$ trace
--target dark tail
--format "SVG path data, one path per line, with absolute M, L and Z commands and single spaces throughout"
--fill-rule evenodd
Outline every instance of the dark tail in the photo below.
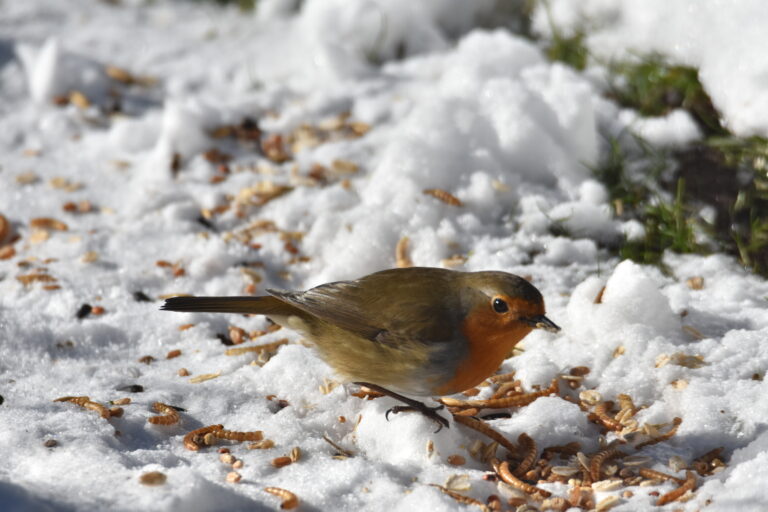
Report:
M 261 314 L 268 315 L 272 314 L 283 315 L 295 314 L 298 309 L 272 296 L 247 297 L 205 297 L 182 296 L 166 299 L 160 310 L 184 312 L 240 313 L 247 314 Z

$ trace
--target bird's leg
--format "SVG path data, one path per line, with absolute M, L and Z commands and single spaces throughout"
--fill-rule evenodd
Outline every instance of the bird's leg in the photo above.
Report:
M 370 389 L 386 395 L 406 404 L 405 406 L 395 406 L 386 411 L 385 417 L 387 420 L 390 413 L 396 414 L 401 412 L 410 411 L 418 412 L 438 424 L 438 432 L 444 427 L 449 428 L 449 422 L 435 411 L 443 409 L 443 405 L 435 407 L 430 407 L 423 403 L 399 394 L 375 384 L 364 382 L 354 382 L 354 384 L 366 387 Z

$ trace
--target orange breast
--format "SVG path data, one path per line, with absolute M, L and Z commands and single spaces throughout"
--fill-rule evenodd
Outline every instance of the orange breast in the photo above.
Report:
M 435 389 L 436 394 L 444 395 L 456 393 L 470 388 L 478 384 L 495 372 L 517 343 L 521 340 L 533 329 L 529 326 L 521 322 L 506 322 L 489 309 L 486 311 L 479 308 L 468 316 L 462 326 L 462 331 L 469 344 L 468 357 L 460 363 L 452 379 Z

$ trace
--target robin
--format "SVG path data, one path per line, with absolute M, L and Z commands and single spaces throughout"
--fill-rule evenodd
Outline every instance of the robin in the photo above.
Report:
M 189 312 L 215 312 L 265 315 L 278 324 L 298 332 L 313 342 L 322 357 L 342 377 L 393 397 L 408 405 L 391 408 L 386 414 L 415 409 L 441 425 L 448 426 L 448 422 L 436 412 L 440 407 L 433 408 L 402 395 L 431 396 L 453 394 L 473 387 L 495 372 L 517 343 L 536 327 L 556 333 L 560 328 L 546 316 L 542 294 L 528 281 L 516 275 L 498 271 L 464 272 L 436 268 L 412 267 L 380 271 L 352 281 L 333 282 L 300 292 L 267 290 L 270 295 L 253 297 L 176 297 L 165 300 L 162 310 Z

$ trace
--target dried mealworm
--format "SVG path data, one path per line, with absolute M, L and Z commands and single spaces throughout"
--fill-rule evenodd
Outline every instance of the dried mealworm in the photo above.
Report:
M 665 473 L 647 468 L 640 468 L 638 471 L 639 475 L 647 479 L 656 480 L 661 480 L 672 481 L 678 484 L 678 485 L 682 485 L 686 480 Z
M 458 416 L 454 415 L 454 421 L 473 429 L 485 435 L 507 449 L 511 453 L 517 453 L 517 447 L 503 435 L 494 429 L 486 422 L 472 417 Z
M 288 343 L 288 338 L 283 338 L 274 342 L 266 344 L 254 346 L 239 347 L 227 349 L 224 353 L 228 356 L 234 356 L 252 352 L 260 353 L 267 352 L 271 352 Z
M 405 236 L 398 241 L 395 251 L 396 257 L 396 268 L 405 268 L 412 267 L 413 263 L 409 255 L 409 249 L 410 241 L 409 237 Z
M 525 475 L 533 466 L 536 460 L 537 450 L 537 446 L 535 440 L 525 433 L 521 433 L 518 438 L 518 442 L 520 446 L 520 451 L 526 454 L 523 459 L 513 473 L 519 477 Z
M 70 402 L 80 406 L 81 407 L 98 412 L 102 418 L 108 419 L 110 416 L 110 410 L 103 405 L 99 403 L 91 401 L 88 396 L 68 396 L 55 399 L 54 402 Z
M 665 441 L 669 439 L 675 435 L 678 429 L 680 424 L 682 423 L 682 419 L 676 416 L 673 420 L 673 425 L 671 429 L 665 433 L 652 439 L 642 442 L 635 446 L 635 450 L 639 450 L 644 447 L 659 443 Z
M 523 393 L 516 391 L 521 384 L 519 380 L 515 380 L 515 381 L 503 383 L 494 393 L 491 397 L 491 399 L 496 399 L 506 397 L 510 392 L 514 392 L 514 395 L 519 395 Z
M 659 497 L 656 503 L 657 506 L 662 506 L 680 499 L 686 492 L 693 491 L 696 486 L 697 480 L 694 472 L 690 471 L 686 471 L 686 479 L 679 487 Z
M 263 431 L 248 431 L 250 432 L 232 431 L 220 429 L 213 432 L 213 435 L 217 438 L 227 440 L 240 442 L 249 441 L 261 441 L 263 438 Z
M 447 406 L 454 407 L 499 408 L 503 408 L 528 405 L 541 397 L 548 396 L 559 391 L 558 379 L 554 379 L 550 387 L 542 390 L 530 393 L 497 399 L 483 400 L 474 400 L 464 401 L 446 397 L 440 398 L 439 401 Z
M 278 497 L 282 500 L 280 508 L 286 510 L 295 509 L 299 504 L 299 500 L 297 496 L 293 493 L 285 489 L 280 488 L 276 487 L 268 487 L 263 490 Z
M 551 497 L 551 493 L 545 490 L 529 484 L 519 479 L 510 471 L 509 465 L 508 461 L 500 462 L 495 458 L 491 463 L 495 471 L 504 482 L 530 495 L 537 494 L 545 498 Z
M 515 380 L 516 372 L 512 371 L 507 373 L 494 375 L 488 378 L 487 381 L 493 384 L 499 384 Z
M 618 394 L 617 399 L 618 403 L 621 410 L 630 410 L 632 415 L 636 414 L 637 410 L 638 410 L 630 396 L 626 394 Z
M 607 401 L 605 402 L 601 402 L 596 405 L 593 412 L 593 418 L 598 422 L 608 429 L 614 431 L 620 431 L 623 429 L 623 425 L 607 414 L 613 405 L 612 401 Z
M 152 405 L 154 410 L 161 414 L 158 416 L 152 416 L 148 418 L 148 422 L 157 425 L 172 425 L 177 423 L 181 420 L 177 410 L 171 406 L 160 402 L 156 402 Z
M 615 448 L 607 448 L 599 452 L 590 459 L 589 470 L 592 481 L 599 481 L 600 479 L 603 463 L 608 460 L 625 456 L 625 453 Z
M 580 450 L 581 446 L 579 442 L 574 441 L 566 444 L 567 445 L 559 445 L 546 447 L 543 451 L 542 456 L 546 458 L 552 458 L 548 453 L 554 454 L 555 453 L 559 454 L 562 459 L 564 459 L 575 455 Z
M 721 459 L 721 454 L 724 449 L 723 447 L 718 447 L 698 457 L 691 462 L 691 467 L 696 468 L 700 468 L 706 472 L 709 468 L 713 461 L 717 459 Z
M 445 203 L 450 205 L 459 207 L 463 205 L 460 199 L 443 189 L 435 188 L 428 189 L 424 189 L 423 192 L 424 194 L 429 195 Z
M 212 433 L 223 429 L 223 425 L 219 424 L 203 427 L 189 432 L 183 439 L 183 444 L 188 450 L 197 451 L 200 449 L 200 443 L 205 434 Z
M 478 507 L 485 512 L 491 512 L 488 506 L 482 502 L 473 498 L 465 496 L 440 485 L 436 484 L 429 484 L 430 486 L 438 488 L 442 492 L 458 502 L 458 503 L 477 506 Z

